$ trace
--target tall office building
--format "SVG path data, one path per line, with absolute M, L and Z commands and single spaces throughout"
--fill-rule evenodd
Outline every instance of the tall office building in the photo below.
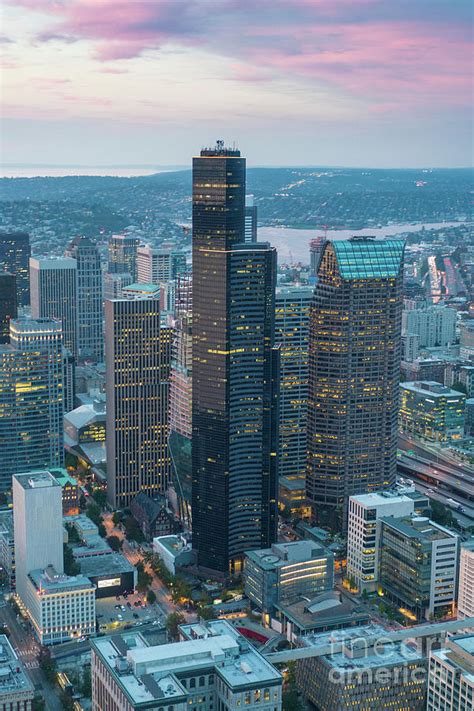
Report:
M 0 232 L 0 271 L 5 271 L 15 275 L 16 279 L 17 295 L 17 302 L 18 306 L 27 306 L 30 302 L 30 286 L 29 261 L 31 252 L 29 234 L 21 232 Z
M 151 284 L 147 294 L 146 285 L 139 284 L 127 287 L 127 298 L 105 301 L 107 426 L 106 434 L 108 499 L 115 509 L 127 506 L 138 493 L 143 492 L 152 497 L 165 491 L 169 482 L 170 468 L 168 445 L 169 428 L 168 421 L 169 377 L 171 330 L 161 317 L 156 289 Z
M 413 302 L 416 308 L 404 309 L 402 315 L 402 332 L 405 334 L 416 334 L 418 337 L 418 343 L 420 348 L 424 348 L 442 346 L 446 346 L 452 344 L 456 341 L 456 329 L 457 315 L 455 309 L 443 305 L 439 305 L 424 307 L 424 302 Z
M 275 341 L 280 347 L 279 449 L 278 454 L 278 468 L 279 476 L 305 479 L 307 435 L 306 429 L 308 388 L 308 350 L 309 316 L 313 293 L 313 288 L 302 286 L 289 286 L 276 289 L 275 304 Z
M 458 619 L 465 619 L 469 617 L 474 617 L 474 537 L 461 544 L 460 553 L 459 577 L 458 598 Z
M 63 532 L 62 489 L 60 484 L 49 471 L 34 471 L 34 472 L 18 474 L 13 477 L 13 498 L 16 577 L 16 589 L 21 599 L 26 602 L 27 577 L 31 571 L 45 568 L 51 564 L 60 575 L 64 571 L 63 548 Z
M 13 497 L 16 576 L 16 590 L 26 609 L 36 636 L 41 645 L 57 643 L 95 633 L 95 588 L 89 579 L 82 575 L 70 576 L 64 574 L 62 486 L 49 471 L 35 471 L 17 475 L 13 479 Z
M 404 242 L 397 240 L 380 241 L 362 237 L 344 241 L 326 241 L 320 260 L 310 319 L 307 492 L 319 521 L 335 528 L 346 527 L 348 499 L 351 495 L 371 492 L 394 483 L 396 472 L 397 422 L 399 392 L 403 264 Z
M 6 272 L 0 272 L 0 344 L 9 343 L 9 326 L 10 320 L 17 317 L 17 302 L 16 279 L 14 275 Z
M 78 352 L 77 345 L 78 319 L 77 263 L 75 259 L 66 257 L 62 258 L 30 258 L 31 314 L 34 319 L 41 318 L 57 319 L 61 321 L 63 334 L 63 344 L 76 358 Z
M 121 298 L 123 288 L 132 284 L 132 276 L 128 273 L 112 273 L 106 272 L 104 275 L 104 299 L 112 299 Z
M 173 321 L 171 357 L 170 386 L 170 407 L 169 416 L 170 434 L 169 445 L 171 458 L 172 480 L 176 494 L 181 517 L 189 524 L 191 517 L 191 479 L 192 413 L 192 313 L 184 312 Z
M 61 325 L 57 322 L 46 319 L 19 319 L 10 321 L 10 344 L 0 346 L 0 489 L 5 490 L 11 488 L 11 475 L 39 468 L 60 467 L 63 463 L 63 361 Z
M 245 243 L 253 243 L 257 242 L 257 207 L 254 203 L 254 195 L 245 195 Z
M 133 282 L 137 280 L 137 252 L 140 241 L 138 238 L 125 235 L 112 235 L 109 240 L 108 247 L 109 260 L 108 261 L 108 269 L 109 273 L 130 273 Z
M 156 284 L 165 283 L 176 278 L 176 276 L 186 270 L 186 253 L 179 251 L 159 248 L 155 248 L 150 245 L 140 245 L 137 250 L 137 278 L 139 282 Z
M 323 247 L 326 239 L 322 236 L 318 237 L 310 241 L 310 275 L 316 278 L 318 269 L 320 257 L 321 257 Z
M 277 465 L 277 430 L 278 350 L 274 348 L 274 296 L 277 252 L 266 243 L 244 244 L 245 188 L 245 161 L 237 150 L 226 149 L 220 140 L 215 149 L 202 150 L 200 156 L 193 159 L 193 322 L 192 491 L 193 545 L 196 549 L 200 566 L 224 574 L 240 572 L 244 551 L 268 546 L 276 539 Z
M 104 348 L 103 319 L 103 281 L 100 257 L 96 244 L 89 238 L 80 236 L 73 239 L 66 250 L 66 256 L 75 259 L 77 263 L 77 291 L 78 331 L 77 340 L 79 357 L 85 359 L 91 359 L 99 362 L 103 360 Z

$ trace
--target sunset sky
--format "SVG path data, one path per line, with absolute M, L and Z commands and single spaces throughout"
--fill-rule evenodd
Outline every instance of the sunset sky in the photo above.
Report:
M 471 1 L 465 0 L 17 0 L 6 0 L 2 18 L 3 92 L 2 158 L 3 162 L 98 165 L 121 164 L 185 165 L 201 146 L 220 138 L 237 143 L 252 165 L 338 165 L 403 167 L 420 166 L 466 166 L 470 163 L 472 122 L 472 67 L 470 63 Z

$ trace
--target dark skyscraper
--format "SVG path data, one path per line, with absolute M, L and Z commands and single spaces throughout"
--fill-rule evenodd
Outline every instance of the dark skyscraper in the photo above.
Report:
M 276 462 L 278 419 L 277 404 L 278 352 L 274 347 L 274 296 L 276 272 L 276 251 L 265 243 L 250 245 L 244 244 L 245 192 L 245 162 L 239 151 L 226 149 L 219 141 L 216 148 L 203 150 L 193 161 L 193 330 L 192 491 L 193 545 L 197 551 L 199 565 L 224 574 L 239 572 L 245 550 L 267 547 L 275 538 L 277 474 Z
M 354 238 L 348 241 L 328 241 L 323 245 L 310 317 L 307 493 L 320 523 L 326 523 L 335 528 L 345 525 L 349 495 L 371 492 L 394 483 L 396 470 L 397 422 L 401 343 L 401 320 L 404 242 L 397 240 L 377 241 L 371 238 Z
M 16 280 L 14 275 L 6 272 L 0 272 L 0 344 L 4 344 L 9 342 L 9 323 L 11 319 L 17 317 L 17 301 Z
M 27 306 L 30 302 L 29 275 L 30 243 L 29 234 L 20 232 L 0 232 L 0 271 L 5 271 L 15 275 L 16 279 L 17 293 L 17 302 L 18 306 Z
M 102 362 L 104 350 L 103 317 L 103 281 L 99 251 L 95 243 L 87 237 L 80 236 L 73 239 L 66 250 L 66 256 L 76 259 L 77 265 L 77 305 L 78 321 L 77 328 L 78 354 L 80 358 L 88 358 Z

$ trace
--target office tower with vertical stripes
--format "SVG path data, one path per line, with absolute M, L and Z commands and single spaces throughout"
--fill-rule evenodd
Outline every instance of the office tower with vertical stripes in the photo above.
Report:
M 29 261 L 31 253 L 29 233 L 21 232 L 0 232 L 0 272 L 5 271 L 15 275 L 16 279 L 17 297 L 17 303 L 19 307 L 26 306 L 30 304 L 30 284 Z
M 10 320 L 17 317 L 17 298 L 16 279 L 14 275 L 6 272 L 0 272 L 0 344 L 9 343 L 9 326 Z
M 277 509 L 277 442 L 278 420 L 277 404 L 279 353 L 274 346 L 274 296 L 276 276 L 276 251 L 265 243 L 245 244 L 245 161 L 238 150 L 227 149 L 220 140 L 215 148 L 205 149 L 193 161 L 193 345 L 192 382 L 192 493 L 193 539 L 200 567 L 225 575 L 240 573 L 244 551 L 268 546 L 275 540 Z
M 308 353 L 309 315 L 313 294 L 313 288 L 308 286 L 285 286 L 276 289 L 275 306 L 275 341 L 280 347 L 279 449 L 278 456 L 278 467 L 279 477 L 288 477 L 292 479 L 301 479 L 304 488 L 306 464 L 307 435 L 306 431 L 308 388 Z
M 77 260 L 68 257 L 58 258 L 30 258 L 31 314 L 33 318 L 46 318 L 59 320 L 62 324 L 63 344 L 76 358 L 78 353 L 78 301 Z
M 77 288 L 78 334 L 77 338 L 78 344 L 78 356 L 82 359 L 90 359 L 100 363 L 103 359 L 104 349 L 103 316 L 103 281 L 100 257 L 96 244 L 90 239 L 84 236 L 73 238 L 66 251 L 66 256 L 75 259 L 77 264 Z
M 152 497 L 165 492 L 169 483 L 170 465 L 168 446 L 169 428 L 168 424 L 171 329 L 160 313 L 158 291 L 150 285 L 137 284 L 127 287 L 125 298 L 105 301 L 107 425 L 106 443 L 107 455 L 107 493 L 110 504 L 115 508 L 126 507 L 138 493 L 143 492 Z
M 138 238 L 126 235 L 112 235 L 109 240 L 108 247 L 108 273 L 129 273 L 134 283 L 137 279 L 137 252 L 140 241 Z
M 10 489 L 12 475 L 40 468 L 59 467 L 63 465 L 63 364 L 62 331 L 59 322 L 46 319 L 36 320 L 23 318 L 10 321 L 10 344 L 0 346 L 0 430 L 0 490 Z
M 337 529 L 347 525 L 347 512 L 349 496 L 368 493 L 394 484 L 396 471 L 397 427 L 400 370 L 402 291 L 404 242 L 399 240 L 378 240 L 358 236 L 347 241 L 326 241 L 322 250 L 310 319 L 309 353 L 308 443 L 307 493 L 319 522 Z

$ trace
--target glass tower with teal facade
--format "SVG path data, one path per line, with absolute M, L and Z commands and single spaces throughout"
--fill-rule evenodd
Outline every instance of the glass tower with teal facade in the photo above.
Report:
M 307 492 L 319 523 L 338 529 L 346 525 L 348 500 L 351 495 L 368 493 L 394 484 L 396 472 L 397 424 L 401 347 L 401 320 L 404 242 L 399 240 L 378 240 L 368 237 L 358 237 L 345 241 L 327 241 L 322 248 L 310 318 L 309 366 Z

